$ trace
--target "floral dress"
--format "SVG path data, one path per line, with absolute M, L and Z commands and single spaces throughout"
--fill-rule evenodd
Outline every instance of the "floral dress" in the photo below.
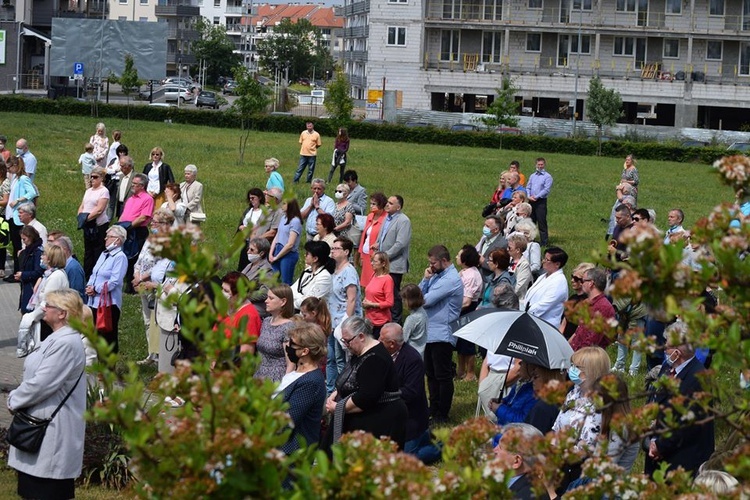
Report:
M 633 167 L 631 168 L 624 169 L 621 175 L 621 182 L 625 182 L 632 185 L 634 189 L 634 196 L 637 199 L 638 188 L 639 184 L 639 176 L 637 168 Z
M 286 360 L 283 343 L 288 336 L 288 333 L 294 325 L 294 321 L 289 321 L 279 325 L 272 325 L 273 317 L 269 316 L 264 319 L 262 323 L 259 337 L 256 346 L 257 351 L 261 358 L 261 362 L 253 378 L 268 379 L 276 382 L 280 382 L 286 373 Z
M 356 219 L 354 218 L 356 214 L 354 206 L 348 202 L 342 207 L 336 204 L 333 214 L 334 221 L 335 227 L 345 222 L 347 212 L 352 214 L 352 220 L 351 224 L 355 223 Z M 343 230 L 336 232 L 337 237 L 344 237 L 349 238 L 349 230 L 351 229 L 351 225 Z M 359 243 L 358 240 L 355 245 Z

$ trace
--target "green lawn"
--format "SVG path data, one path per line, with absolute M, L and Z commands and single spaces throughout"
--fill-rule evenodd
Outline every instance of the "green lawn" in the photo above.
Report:
M 393 143 L 353 139 L 349 155 L 349 166 L 357 170 L 361 183 L 370 194 L 377 191 L 404 196 L 404 212 L 412 219 L 411 269 L 403 283 L 418 282 L 427 264 L 426 250 L 435 244 L 445 244 L 453 254 L 465 243 L 475 244 L 481 236 L 482 223 L 481 211 L 494 191 L 499 174 L 512 159 L 520 160 L 524 174 L 529 175 L 538 154 L 533 152 Z M 165 160 L 180 178 L 185 165 L 192 163 L 199 167 L 198 179 L 205 185 L 206 230 L 208 242 L 220 252 L 227 248 L 245 206 L 245 193 L 250 187 L 265 187 L 264 159 L 273 156 L 281 161 L 280 173 L 301 202 L 309 193 L 308 185 L 290 186 L 298 156 L 297 134 L 251 132 L 245 165 L 237 165 L 240 131 L 185 125 L 117 120 L 105 122 L 109 133 L 116 128 L 123 131 L 123 143 L 129 147 L 139 172 L 147 161 L 150 148 L 160 145 L 165 151 Z M 38 219 L 50 229 L 61 229 L 73 235 L 80 256 L 83 252 L 81 234 L 75 230 L 75 215 L 84 190 L 77 159 L 99 120 L 90 118 L 5 113 L 1 133 L 7 135 L 10 149 L 18 137 L 26 137 L 39 162 L 37 181 L 41 194 Z M 606 225 L 599 220 L 609 216 L 623 160 L 617 159 L 550 154 L 545 155 L 554 183 L 549 202 L 550 243 L 564 248 L 570 255 L 568 270 L 590 257 L 593 251 L 603 250 Z M 656 209 L 658 226 L 665 228 L 667 211 L 675 206 L 684 209 L 688 227 L 718 203 L 732 199 L 732 193 L 721 185 L 708 165 L 645 161 L 638 163 L 640 177 L 639 206 Z M 127 359 L 141 359 L 145 354 L 145 342 L 137 298 L 127 295 L 121 327 L 121 351 Z M 452 420 L 455 424 L 474 414 L 476 402 L 476 383 L 458 382 Z M 334 138 L 324 137 L 316 174 L 327 177 Z M 6 482 L 6 473 L 0 473 L 0 486 Z

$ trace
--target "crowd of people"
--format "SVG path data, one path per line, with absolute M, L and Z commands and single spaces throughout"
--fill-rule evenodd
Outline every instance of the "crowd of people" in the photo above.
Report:
M 646 357 L 648 369 L 680 380 L 680 393 L 685 396 L 701 390 L 697 375 L 711 359 L 688 344 L 684 322 L 667 323 L 640 304 L 608 297 L 613 271 L 587 263 L 577 263 L 570 276 L 571 296 L 564 270 L 569 258 L 564 249 L 549 245 L 546 204 L 554 183 L 544 158 L 537 158 L 534 172 L 525 177 L 518 162 L 512 162 L 484 210 L 482 235 L 475 244 L 461 246 L 454 258 L 444 244 L 434 244 L 423 258 L 428 262 L 419 283 L 402 283 L 409 268 L 412 228 L 402 195 L 376 192 L 368 197 L 356 171 L 346 168 L 350 143 L 345 128 L 338 131 L 328 181 L 339 168 L 340 178 L 330 198 L 326 181 L 314 174 L 321 138 L 310 122 L 300 136 L 300 160 L 292 182 L 298 183 L 306 169 L 311 192 L 304 201 L 288 196 L 277 158 L 264 161 L 267 184 L 247 190 L 247 207 L 236 228 L 245 241 L 236 268 L 221 278 L 221 288 L 230 305 L 227 317 L 217 317 L 217 330 L 232 338 L 232 330 L 242 326 L 232 357 L 238 363 L 246 356 L 259 356 L 256 377 L 279 383 L 276 395 L 288 402 L 294 432 L 282 451 L 291 452 L 304 443 L 318 443 L 327 450 L 347 431 L 362 430 L 393 439 L 401 449 L 431 464 L 440 459 L 440 444 L 434 442 L 430 428 L 450 422 L 455 378 L 477 383 L 478 409 L 504 429 L 496 454 L 520 454 L 502 446 L 514 429 L 530 436 L 574 428 L 579 433 L 575 448 L 593 456 L 604 442 L 608 458 L 629 472 L 641 447 L 614 416 L 630 412 L 624 375 L 629 348 L 626 336 L 618 340 L 617 362 L 612 367 L 606 350 L 612 339 L 566 316 L 565 302 L 581 302 L 594 317 L 615 318 L 631 332 L 642 328 L 665 348 Z M 57 362 L 45 356 L 53 343 L 65 343 L 68 374 L 51 386 L 46 405 L 75 387 L 75 399 L 65 425 L 75 426 L 82 386 L 72 385 L 85 360 L 83 343 L 70 340 L 67 322 L 88 306 L 97 329 L 104 310 L 112 326 L 99 330 L 116 353 L 123 294 L 139 294 L 148 355 L 138 364 L 156 366 L 159 372 L 172 373 L 175 360 L 203 355 L 180 335 L 179 310 L 169 296 L 211 292 L 209 285 L 180 283 L 169 273 L 175 263 L 153 254 L 150 233 L 155 239 L 179 227 L 204 223 L 203 186 L 197 179 L 197 166 L 187 165 L 179 185 L 161 147 L 152 148 L 149 161 L 139 174 L 118 130 L 109 144 L 104 124 L 98 123 L 80 159 L 85 190 L 77 215 L 84 242 L 83 265 L 75 257 L 70 237 L 58 231 L 48 231 L 36 218 L 35 162 L 24 139 L 18 140 L 16 154 L 0 161 L 2 203 L 12 236 L 13 272 L 4 279 L 21 283 L 18 355 L 27 357 L 27 366 Z M 524 311 L 556 327 L 574 351 L 567 373 L 484 350 L 455 336 L 455 320 L 483 307 Z M 664 463 L 696 473 L 714 449 L 713 423 L 696 423 L 644 443 L 648 474 Z M 623 235 L 654 225 L 655 213 L 637 206 L 639 180 L 635 159 L 628 155 L 618 184 L 607 237 L 612 260 L 628 260 Z M 50 484 L 33 480 L 49 471 L 43 461 L 13 448 L 10 465 L 23 472 L 18 487 L 32 497 Z M 555 406 L 539 398 L 547 382 L 554 381 L 573 383 L 564 404 Z M 615 374 L 621 396 L 603 411 L 594 404 L 596 394 L 607 398 L 603 380 Z M 686 237 L 681 209 L 669 211 L 666 244 Z M 31 371 L 9 398 L 9 409 L 22 408 L 36 379 Z M 589 481 L 577 466 L 567 470 L 565 480 L 551 496 Z M 511 487 L 518 493 L 528 490 L 528 467 L 520 467 Z M 82 445 L 75 438 L 61 436 L 62 445 L 75 454 Z M 651 400 L 669 408 L 669 396 L 654 389 Z M 634 351 L 628 375 L 641 371 L 641 355 Z M 183 406 L 182 395 L 168 395 L 164 404 Z M 696 248 L 688 246 L 686 257 L 697 267 Z M 80 471 L 72 460 L 64 479 Z M 301 247 L 304 251 L 302 273 L 296 273 Z M 665 425 L 663 410 L 654 425 Z

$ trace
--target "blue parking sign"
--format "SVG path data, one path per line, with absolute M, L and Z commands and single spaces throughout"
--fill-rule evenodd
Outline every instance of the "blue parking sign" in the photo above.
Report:
M 84 73 L 84 67 L 83 63 L 77 62 L 75 62 L 73 68 L 73 74 L 76 75 L 83 75 Z

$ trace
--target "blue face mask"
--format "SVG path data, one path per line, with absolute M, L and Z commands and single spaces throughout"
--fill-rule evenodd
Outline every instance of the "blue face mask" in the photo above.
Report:
M 485 237 L 489 237 L 492 235 L 491 231 L 488 227 L 484 226 L 482 232 Z
M 579 368 L 573 365 L 568 370 L 568 374 L 570 381 L 574 383 L 576 385 L 580 385 L 583 381 L 580 376 L 581 372 Z
M 45 261 L 43 259 L 41 260 L 40 261 L 40 267 L 44 270 L 46 270 L 48 267 Z

